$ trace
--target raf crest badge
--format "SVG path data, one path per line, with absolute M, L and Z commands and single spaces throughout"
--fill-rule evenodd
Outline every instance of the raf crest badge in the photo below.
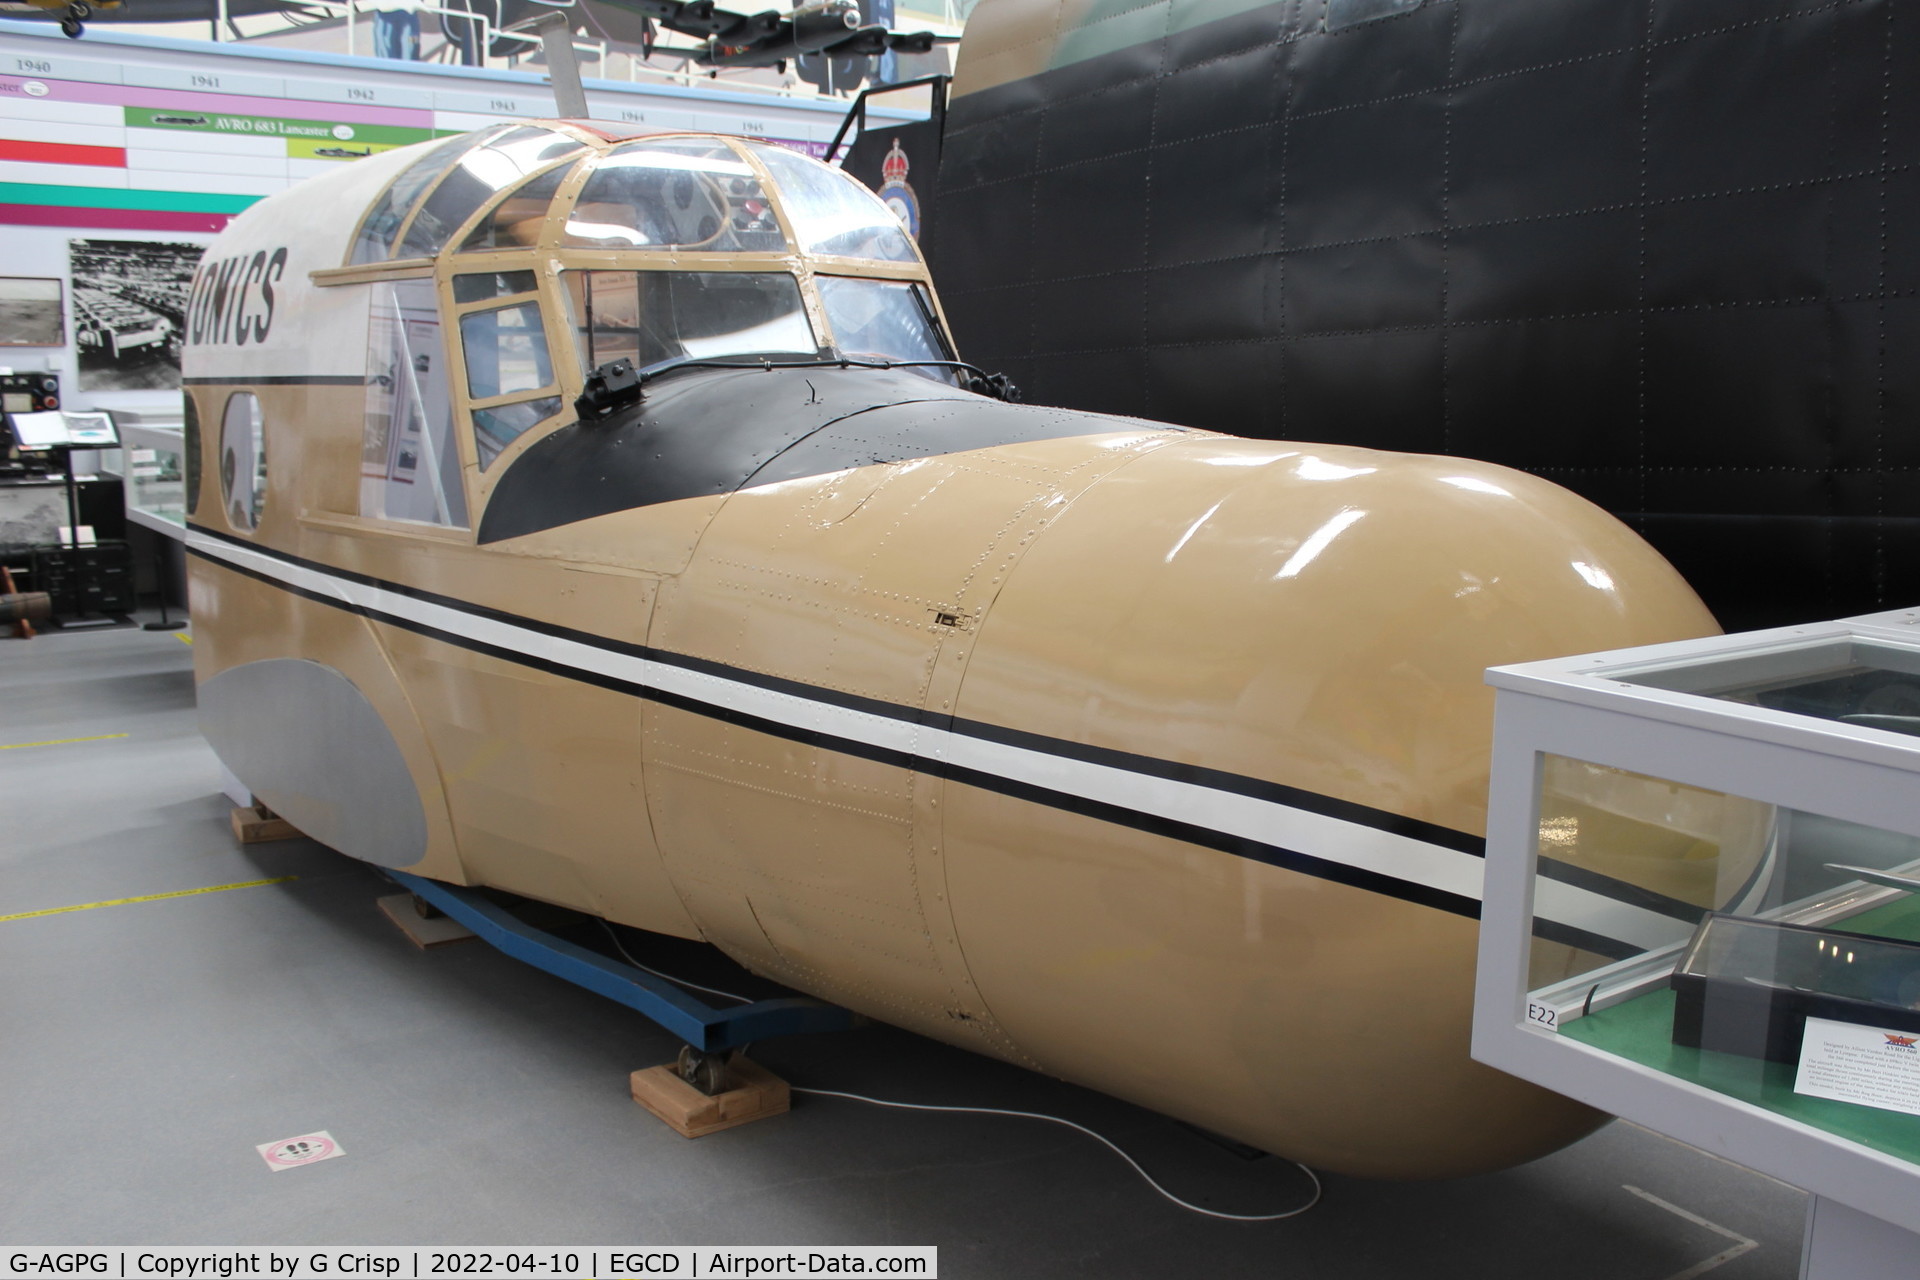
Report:
M 882 183 L 878 190 L 878 195 L 900 220 L 910 236 L 917 240 L 920 232 L 920 209 L 916 194 L 906 180 L 909 169 L 909 160 L 896 137 L 882 164 Z

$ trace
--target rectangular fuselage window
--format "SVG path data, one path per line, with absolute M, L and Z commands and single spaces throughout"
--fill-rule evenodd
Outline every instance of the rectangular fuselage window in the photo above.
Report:
M 376 283 L 372 288 L 360 502 L 362 516 L 464 528 L 469 524 L 459 453 L 453 435 L 453 407 L 436 288 L 432 279 Z

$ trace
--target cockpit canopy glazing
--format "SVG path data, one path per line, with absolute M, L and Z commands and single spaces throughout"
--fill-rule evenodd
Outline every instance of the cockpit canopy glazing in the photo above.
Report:
M 363 220 L 350 254 L 350 266 L 434 256 L 448 248 L 458 230 L 482 213 L 455 247 L 462 253 L 531 248 L 543 242 L 559 249 L 801 255 L 915 267 L 920 259 L 899 221 L 877 197 L 851 178 L 777 145 L 706 135 L 666 135 L 593 145 L 570 126 L 497 126 L 446 140 L 428 150 L 394 180 Z

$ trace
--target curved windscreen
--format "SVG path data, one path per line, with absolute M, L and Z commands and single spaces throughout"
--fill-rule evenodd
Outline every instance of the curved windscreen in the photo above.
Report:
M 518 127 L 461 156 L 427 197 L 407 231 L 397 257 L 431 256 L 439 251 L 455 231 L 489 199 L 554 160 L 585 149 L 583 144 L 569 136 L 540 127 Z
M 837 349 L 846 356 L 910 362 L 951 360 L 929 300 L 922 286 L 912 282 L 819 276 L 816 282 Z M 952 371 L 936 367 L 924 370 L 931 376 L 946 379 Z
M 507 131 L 510 126 L 498 126 L 483 132 L 449 138 L 431 148 L 391 184 L 367 215 L 356 238 L 350 260 L 352 264 L 380 261 L 390 257 L 394 238 L 420 194 L 467 150 Z
M 674 247 L 715 252 L 781 252 L 788 246 L 756 171 L 718 139 L 675 138 L 624 144 L 600 158 L 583 187 L 566 224 L 563 246 L 610 249 Z
M 777 145 L 748 143 L 749 147 L 774 179 L 800 247 L 807 252 L 897 262 L 914 262 L 916 256 L 897 215 L 855 179 Z
M 582 368 L 589 371 L 611 360 L 625 358 L 638 370 L 679 360 L 768 355 L 817 355 L 820 346 L 806 315 L 798 282 L 792 275 L 781 272 L 571 271 L 563 273 Z
M 550 210 L 553 199 L 572 167 L 562 164 L 524 183 L 501 200 L 473 229 L 460 246 L 461 252 L 497 249 L 530 247 L 537 242 Z

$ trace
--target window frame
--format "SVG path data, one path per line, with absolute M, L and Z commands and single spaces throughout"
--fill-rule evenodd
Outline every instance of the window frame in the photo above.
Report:
M 404 167 L 383 185 L 363 212 L 347 242 L 340 268 L 362 270 L 377 269 L 399 264 L 432 261 L 426 258 L 410 259 L 394 258 L 391 253 L 403 242 L 415 212 L 426 197 L 445 175 L 445 169 L 435 175 L 415 194 L 396 225 L 383 256 L 363 262 L 354 262 L 358 247 L 374 214 L 385 204 L 394 189 L 443 142 L 451 142 L 458 134 L 424 144 L 428 148 L 411 164 Z M 491 132 L 494 137 L 505 132 L 504 126 L 495 125 L 476 132 Z M 450 168 L 465 151 L 456 153 L 446 167 Z M 485 145 L 485 140 L 471 145 Z
M 701 256 L 722 259 L 764 257 L 791 260 L 800 254 L 792 223 L 768 170 L 731 136 L 685 131 L 624 139 L 585 159 L 578 173 L 556 193 L 552 207 L 565 215 L 548 220 L 550 225 L 541 240 L 542 247 L 564 253 L 593 252 L 621 254 L 648 253 Z M 659 143 L 687 140 L 713 143 L 729 153 L 748 171 L 772 214 L 780 246 L 760 249 L 732 248 L 713 249 L 697 244 L 629 246 L 595 246 L 568 243 L 566 230 L 586 187 L 608 162 L 626 151 L 637 151 Z
M 446 324 L 446 341 L 457 377 L 454 395 L 469 491 L 470 512 L 477 523 L 491 489 L 490 482 L 531 439 L 543 438 L 554 422 L 565 418 L 582 389 L 583 379 L 572 369 L 571 351 L 558 345 L 556 322 L 564 323 L 567 312 L 557 281 L 557 266 L 548 253 L 531 247 L 464 252 L 454 249 L 443 254 L 436 278 Z M 478 398 L 469 395 L 470 377 L 465 343 L 460 336 L 461 320 L 469 314 L 529 303 L 538 305 L 551 381 L 536 389 Z M 561 402 L 560 410 L 522 431 L 482 468 L 473 412 L 557 396 Z M 507 274 L 530 270 L 535 280 L 534 290 L 494 296 L 467 303 L 454 302 L 454 276 L 478 274 Z
M 608 141 L 559 122 L 543 126 L 581 140 L 587 149 L 550 161 L 478 206 L 432 258 L 393 259 L 315 270 L 315 285 L 355 287 L 420 279 L 434 280 L 456 429 L 453 433 L 465 489 L 468 523 L 465 528 L 350 514 L 354 523 L 410 536 L 472 542 L 496 483 L 522 452 L 569 422 L 586 378 L 575 343 L 571 302 L 562 278 L 567 271 L 750 273 L 790 275 L 799 289 L 805 317 L 822 354 L 842 349 L 817 286 L 819 277 L 844 277 L 918 285 L 931 311 L 939 341 L 960 359 L 941 299 L 915 240 L 913 262 L 814 254 L 797 248 L 795 224 L 787 212 L 783 186 L 744 139 L 718 138 L 758 177 L 787 246 L 780 250 L 721 251 L 681 248 L 588 248 L 562 245 L 567 220 L 602 157 L 633 137 Z M 531 302 L 539 307 L 552 379 L 541 388 L 487 397 L 470 396 L 466 344 L 455 336 L 466 314 Z M 533 244 L 467 249 L 460 246 L 518 190 L 556 172 L 561 172 L 538 237 Z M 534 423 L 497 452 L 482 470 L 476 411 L 494 410 L 551 397 L 560 399 L 560 412 Z M 532 271 L 535 288 L 461 304 L 453 299 L 454 276 Z M 457 161 L 425 186 L 394 231 L 394 246 L 404 243 L 418 211 L 457 167 Z M 647 142 L 710 134 L 678 131 L 644 137 Z M 402 170 L 369 204 L 368 214 L 406 171 Z M 357 224 L 347 253 L 362 231 Z
M 512 186 L 482 201 L 462 222 L 452 229 L 441 248 L 432 256 L 394 257 L 409 235 L 419 213 L 466 155 L 534 122 L 504 122 L 468 132 L 474 135 L 487 135 L 460 152 L 413 196 L 386 247 L 385 256 L 355 263 L 354 254 L 373 214 L 384 204 L 393 190 L 437 144 L 452 141 L 458 134 L 433 140 L 415 163 L 402 168 L 380 188 L 354 225 L 339 267 L 322 270 L 361 273 L 428 265 L 449 253 L 457 253 L 459 244 L 471 233 L 478 218 L 490 212 L 508 193 L 556 168 L 577 164 L 605 150 L 602 138 L 563 121 L 543 121 L 534 126 L 573 139 L 581 149 L 532 170 Z M 554 200 L 569 199 L 568 183 L 564 181 Z M 360 283 L 358 274 L 339 283 Z

